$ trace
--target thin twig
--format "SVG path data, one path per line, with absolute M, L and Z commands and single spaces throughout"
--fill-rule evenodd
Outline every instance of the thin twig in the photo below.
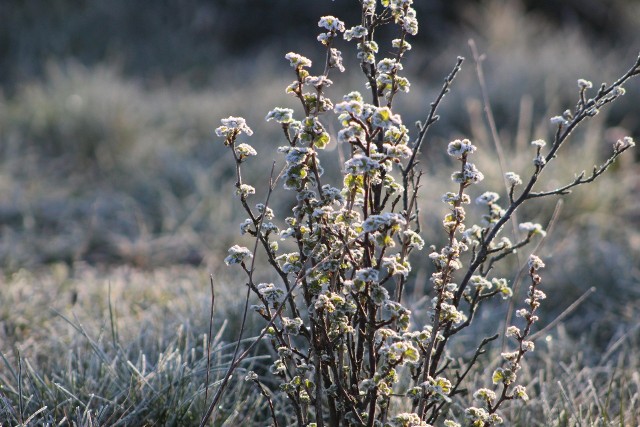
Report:
M 430 111 L 425 121 L 419 124 L 419 133 L 412 147 L 413 151 L 406 167 L 401 168 L 403 179 L 404 192 L 403 205 L 405 212 L 408 208 L 408 183 L 409 175 L 416 163 L 416 157 L 420 150 L 427 132 L 431 125 L 440 119 L 436 114 L 439 105 L 444 97 L 449 92 L 450 87 L 461 68 L 464 58 L 459 56 L 457 60 L 456 64 L 450 73 L 446 78 L 440 91 L 436 98 L 430 105 Z
M 208 401 L 208 392 L 210 381 L 211 352 L 212 331 L 213 327 L 214 308 L 215 298 L 213 279 L 213 275 L 210 275 L 210 289 L 211 293 L 210 312 L 209 327 L 207 345 L 207 367 L 205 385 L 205 402 Z
M 572 182 L 554 190 L 542 192 L 533 192 L 528 195 L 529 199 L 543 197 L 554 195 L 564 195 L 569 194 L 571 188 L 584 184 L 593 182 L 609 168 L 619 156 L 631 146 L 627 146 L 615 151 L 613 155 L 609 158 L 600 166 L 594 166 L 592 173 L 589 177 L 585 178 L 585 171 L 581 172 Z
M 245 299 L 245 306 L 243 312 L 243 317 L 240 329 L 238 341 L 237 341 L 229 368 L 226 373 L 221 384 L 200 423 L 200 427 L 203 427 L 211 416 L 218 402 L 227 386 L 232 374 L 238 366 L 236 362 L 240 346 L 245 330 L 246 322 L 249 306 L 249 302 L 251 290 L 251 286 L 247 286 L 247 293 Z M 256 256 L 259 242 L 262 235 L 260 231 L 265 216 L 263 213 L 257 226 L 256 235 L 251 266 L 249 270 L 249 284 L 253 283 L 253 275 Z M 265 213 L 268 206 L 269 200 L 275 186 L 274 175 L 275 161 L 272 166 L 270 183 L 264 205 Z
M 256 380 L 253 381 L 256 383 L 259 388 L 261 393 L 267 400 L 273 422 L 274 422 L 273 427 L 278 427 L 279 425 L 277 419 L 273 402 L 267 390 L 260 381 L 256 379 Z
M 505 351 L 506 343 L 506 328 L 510 325 L 515 307 L 515 303 L 517 292 L 523 276 L 526 270 L 526 265 L 523 265 L 519 271 L 512 285 L 512 297 L 509 302 L 509 306 L 505 318 L 505 322 L 503 326 L 504 329 L 502 337 L 501 347 L 503 352 Z M 549 236 L 553 231 L 558 220 L 563 204 L 563 200 L 561 199 L 557 201 L 553 214 L 546 227 L 547 234 L 540 239 L 531 253 L 539 253 L 540 249 L 546 240 L 546 236 Z

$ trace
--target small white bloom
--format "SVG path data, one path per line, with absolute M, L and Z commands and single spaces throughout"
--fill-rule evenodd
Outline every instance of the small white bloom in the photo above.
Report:
M 356 154 L 349 160 L 345 162 L 345 172 L 355 175 L 363 175 L 368 173 L 372 171 L 378 170 L 380 166 L 379 162 L 371 158 L 361 154 Z
M 248 248 L 239 246 L 240 245 L 233 245 L 228 251 L 229 255 L 224 259 L 225 265 L 239 264 L 243 262 L 247 258 L 252 258 L 253 256 L 251 252 Z
M 489 417 L 489 413 L 485 409 L 481 408 L 474 407 L 470 407 L 465 410 L 466 416 L 474 423 L 477 425 L 485 425 L 485 421 L 488 421 Z
M 287 147 L 286 146 L 287 150 L 285 158 L 288 164 L 301 164 L 305 162 L 309 156 L 313 155 L 316 151 L 309 147 Z
M 475 224 L 468 228 L 462 233 L 463 235 L 463 239 L 470 242 L 471 241 L 479 241 L 482 235 L 482 228 Z
M 284 295 L 284 291 L 278 288 L 272 283 L 262 283 L 257 285 L 258 292 L 266 301 L 271 302 L 277 302 Z
M 232 133 L 239 134 L 244 132 L 246 135 L 250 136 L 254 133 L 248 126 L 244 118 L 240 117 L 235 117 L 231 116 L 221 120 L 222 126 L 216 128 L 215 132 L 217 136 L 222 137 L 229 137 Z
M 376 108 L 373 114 L 372 119 L 372 125 L 375 127 L 379 127 L 385 129 L 389 128 L 391 126 L 397 126 L 401 125 L 401 119 L 399 115 L 392 113 L 390 107 L 383 107 L 379 108 Z
M 441 311 L 440 315 L 442 320 L 451 321 L 456 324 L 463 322 L 468 318 L 463 312 L 456 309 L 454 305 L 446 303 L 441 303 L 440 307 Z
M 247 218 L 241 223 L 240 227 L 240 231 L 241 235 L 242 235 L 246 234 L 249 229 L 253 226 L 253 221 L 249 218 Z
M 393 40 L 392 41 L 392 47 L 396 48 L 397 49 L 401 49 L 404 51 L 412 50 L 410 49 L 412 48 L 411 44 L 406 41 L 404 41 L 400 39 L 395 39 Z
M 322 75 L 320 76 L 307 76 L 305 79 L 305 83 L 309 85 L 313 86 L 317 88 L 324 87 L 328 87 L 333 84 L 333 81 L 329 79 L 326 76 Z
M 507 299 L 513 296 L 513 292 L 511 288 L 509 288 L 507 279 L 503 278 L 493 278 L 492 280 L 492 284 L 495 285 L 496 289 L 500 294 L 503 299 Z
M 236 154 L 239 158 L 242 158 L 252 156 L 256 156 L 257 154 L 256 150 L 250 145 L 245 143 L 242 143 L 235 146 L 235 150 Z
M 514 186 L 523 184 L 522 183 L 522 181 L 519 175 L 513 172 L 506 172 L 505 174 L 505 178 L 510 186 Z
M 535 344 L 531 341 L 526 340 L 522 341 L 522 349 L 525 351 L 533 351 L 535 348 Z
M 293 117 L 293 110 L 289 108 L 276 107 L 268 113 L 265 119 L 267 121 L 274 120 L 279 123 L 291 123 L 293 120 L 292 115 Z
M 333 68 L 337 68 L 340 72 L 344 72 L 345 71 L 345 67 L 343 65 L 343 61 L 341 51 L 335 48 L 331 48 L 329 54 L 329 59 L 328 63 L 329 67 Z
M 333 16 L 324 16 L 319 19 L 318 26 L 325 29 L 329 31 L 338 32 L 344 32 L 345 30 L 344 22 Z
M 408 246 L 412 248 L 414 248 L 418 250 L 422 250 L 424 246 L 425 243 L 421 236 L 419 235 L 415 232 L 411 230 L 407 230 L 402 233 L 405 237 L 409 238 L 409 242 Z
M 411 270 L 411 266 L 406 259 L 402 260 L 399 253 L 398 255 L 387 257 L 382 257 L 381 267 L 386 268 L 391 275 L 400 274 L 406 278 Z
M 519 353 L 518 351 L 514 351 L 512 352 L 505 352 L 501 353 L 501 357 L 508 361 L 513 361 L 517 359 Z
M 330 40 L 333 38 L 333 33 L 329 32 L 325 33 L 321 33 L 317 36 L 317 40 L 323 44 L 324 45 L 328 45 Z
M 484 176 L 477 168 L 474 163 L 468 162 L 464 166 L 463 171 L 454 172 L 451 177 L 454 182 L 459 183 L 469 184 L 473 183 L 477 183 L 483 180 Z
M 555 116 L 550 119 L 550 120 L 552 124 L 560 126 L 565 126 L 569 124 L 569 122 L 562 116 Z
M 250 195 L 255 194 L 255 189 L 253 186 L 246 184 L 241 184 L 236 190 L 236 195 L 240 196 L 241 198 L 245 198 Z
M 546 143 L 545 141 L 541 139 L 538 139 L 531 142 L 531 145 L 542 148 L 543 147 L 547 144 Z
M 490 281 L 483 277 L 478 275 L 473 275 L 470 279 L 470 284 L 478 289 L 489 289 L 492 287 L 492 283 Z
M 618 151 L 625 149 L 630 148 L 635 146 L 635 142 L 632 137 L 628 136 L 623 137 L 625 138 L 620 139 L 614 144 L 614 148 Z
M 400 19 L 402 26 L 403 30 L 409 34 L 415 36 L 418 32 L 418 21 L 416 17 L 415 10 L 409 7 L 405 16 Z
M 270 220 L 274 218 L 274 214 L 272 209 L 266 206 L 262 203 L 258 203 L 254 206 L 259 213 L 264 215 L 265 219 L 266 219 Z
M 362 224 L 363 229 L 363 233 L 370 233 L 383 230 L 386 228 L 396 227 L 406 225 L 406 221 L 401 214 L 388 212 L 383 214 L 377 215 L 370 215 Z
M 491 402 L 495 400 L 496 396 L 495 392 L 489 389 L 485 388 L 481 388 L 474 393 L 473 397 L 478 400 L 482 400 Z
M 534 289 L 532 297 L 536 300 L 542 300 L 546 299 L 546 294 L 542 291 L 538 289 Z
M 312 61 L 305 57 L 299 54 L 292 52 L 290 52 L 285 55 L 285 58 L 289 60 L 292 67 L 295 68 L 311 67 L 312 65 Z
M 377 68 L 380 73 L 384 73 L 388 74 L 403 69 L 402 64 L 397 63 L 396 59 L 385 58 L 377 63 Z
M 419 415 L 415 413 L 401 413 L 396 415 L 386 422 L 384 426 L 395 427 L 431 427 L 431 425 L 423 421 L 421 421 Z
M 357 58 L 366 63 L 373 64 L 375 63 L 375 55 L 378 51 L 378 44 L 374 41 L 365 41 L 361 43 L 358 43 L 357 48 L 358 46 L 358 51 Z
M 531 254 L 528 261 L 529 268 L 536 270 L 546 267 L 544 263 L 538 256 Z
M 368 16 L 375 14 L 375 12 L 377 0 L 362 0 L 362 5 L 364 14 Z
M 396 76 L 395 81 L 400 91 L 407 93 L 410 91 L 410 87 L 411 85 L 408 79 L 404 77 L 398 76 Z
M 578 79 L 578 81 L 577 82 L 580 89 L 589 89 L 593 87 L 593 86 L 592 82 L 584 79 Z
M 458 158 L 462 157 L 463 155 L 468 153 L 470 154 L 476 151 L 477 148 L 467 139 L 462 140 L 458 139 L 453 141 L 448 144 L 447 153 L 451 156 Z
M 509 337 L 520 337 L 521 332 L 519 328 L 515 326 L 509 326 L 506 331 L 506 336 Z
M 536 223 L 529 222 L 519 223 L 519 229 L 523 231 L 525 231 L 529 234 L 539 234 L 543 236 L 547 235 L 546 234 L 546 233 L 540 224 Z
M 363 103 L 355 100 L 345 101 L 338 103 L 334 106 L 334 112 L 337 114 L 342 114 L 346 113 L 351 114 L 356 116 L 361 114 L 363 109 Z
M 354 279 L 364 282 L 378 282 L 379 272 L 377 269 L 371 268 L 365 268 L 356 271 Z
M 349 41 L 353 39 L 361 39 L 368 35 L 368 30 L 364 27 L 360 25 L 351 28 L 345 31 L 344 35 L 344 39 L 348 41 Z
M 534 158 L 533 162 L 536 167 L 542 167 L 546 164 L 546 160 L 544 156 L 540 154 L 539 154 Z
M 524 386 L 520 385 L 516 385 L 513 390 L 513 395 L 518 398 L 526 402 L 527 401 L 529 400 L 529 397 Z
M 497 201 L 500 197 L 497 193 L 488 191 L 476 198 L 475 203 L 481 205 L 488 205 L 493 203 Z
M 406 159 L 411 157 L 413 151 L 405 144 L 401 144 L 393 145 L 388 143 L 383 145 L 384 149 L 387 156 L 394 158 L 404 158 Z

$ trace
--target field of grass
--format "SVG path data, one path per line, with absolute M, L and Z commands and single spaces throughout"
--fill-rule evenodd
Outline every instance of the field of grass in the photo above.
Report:
M 205 393 L 207 361 L 203 351 L 207 344 L 210 295 L 207 275 L 199 268 L 173 267 L 142 271 L 129 267 L 119 267 L 105 272 L 81 265 L 73 273 L 62 263 L 37 272 L 22 271 L 2 280 L 3 302 L 1 310 L 3 353 L 0 375 L 0 418 L 5 420 L 4 425 L 47 425 L 195 425 L 206 408 Z M 532 399 L 525 405 L 513 405 L 504 412 L 513 426 L 631 426 L 640 423 L 640 343 L 634 303 L 629 303 L 621 320 L 612 313 L 588 316 L 582 308 L 578 310 L 579 317 L 589 328 L 581 334 L 571 333 L 562 323 L 537 341 L 536 352 L 528 359 L 521 377 Z M 216 291 L 209 399 L 224 374 L 233 350 L 233 337 L 237 336 L 244 289 L 231 276 L 213 280 Z M 247 369 L 259 370 L 268 365 L 268 353 L 257 352 L 238 371 L 212 425 L 263 425 L 268 423 L 267 400 L 253 387 L 242 379 Z M 496 344 L 484 358 L 477 375 L 469 379 L 469 389 L 483 383 L 482 370 L 491 369 L 501 349 Z M 254 321 L 250 323 L 248 336 L 255 336 L 261 326 Z M 482 324 L 501 321 L 502 315 L 478 319 Z M 463 346 L 475 340 L 470 332 L 455 345 Z M 599 328 L 608 328 L 608 339 L 604 341 Z
M 242 115 L 256 132 L 251 141 L 261 154 L 244 177 L 262 193 L 282 132 L 264 123 L 265 113 L 275 106 L 293 106 L 282 90 L 293 78 L 283 57 L 289 48 L 271 47 L 211 63 L 210 76 L 196 89 L 179 77 L 156 81 L 134 75 L 128 63 L 52 57 L 39 75 L 22 81 L 14 77 L 0 95 L 0 425 L 76 425 L 80 426 L 197 425 L 230 362 L 239 332 L 246 289 L 243 280 L 223 266 L 227 248 L 238 241 L 249 246 L 251 240 L 239 238 L 239 223 L 244 219 L 233 193 L 234 167 L 223 144 L 212 135 L 222 116 Z M 559 212 L 543 245 L 547 266 L 542 283 L 548 296 L 542 307 L 540 329 L 562 316 L 540 338 L 520 377 L 529 390 L 530 402 L 508 406 L 503 412 L 510 426 L 640 426 L 640 158 L 636 148 L 593 185 L 578 189 L 559 203 L 551 199 L 517 213 L 522 220 L 549 223 L 555 211 Z M 528 141 L 552 135 L 547 118 L 573 106 L 579 78 L 611 82 L 637 58 L 640 37 L 632 31 L 622 33 L 617 44 L 601 42 L 580 25 L 554 23 L 509 1 L 473 2 L 439 47 L 413 55 L 404 67 L 412 82 L 412 93 L 398 102 L 406 123 L 420 119 L 458 55 L 469 57 L 464 69 L 442 106 L 441 117 L 424 149 L 421 221 L 425 242 L 438 245 L 444 238 L 440 224 L 445 208 L 440 201 L 451 172 L 445 144 L 456 137 L 469 137 L 479 148 L 478 166 L 485 172 L 487 187 L 503 188 L 494 142 L 483 116 L 481 96 L 467 41 L 472 36 L 486 57 L 483 67 L 503 149 L 513 170 L 526 170 L 532 160 Z M 633 81 L 622 100 L 573 135 L 562 163 L 544 173 L 551 188 L 607 158 L 612 143 L 623 134 L 640 135 L 640 82 Z M 261 345 L 236 373 L 211 425 L 268 425 L 268 394 L 278 410 L 286 411 L 287 403 L 267 381 L 264 392 L 242 379 L 246 370 L 266 371 L 271 353 Z M 499 306 L 476 319 L 473 329 L 456 340 L 457 355 L 474 352 L 477 334 L 502 331 L 506 309 Z M 414 261 L 411 307 L 417 319 L 426 311 L 428 265 Z M 481 360 L 477 375 L 468 377 L 468 390 L 484 382 L 479 373 L 493 368 L 501 350 L 497 342 Z M 362 82 L 347 76 L 330 89 L 337 94 L 354 87 L 362 90 Z M 339 179 L 340 147 L 332 147 L 335 164 L 326 164 L 328 175 Z M 629 3 L 625 25 L 640 24 L 640 8 Z M 292 201 L 276 193 L 273 207 L 280 213 L 289 211 Z M 248 337 L 256 336 L 263 327 L 258 318 L 249 316 Z M 510 280 L 516 280 L 519 264 L 515 261 L 503 267 Z M 211 306 L 210 275 L 216 292 L 213 321 L 209 323 Z M 210 378 L 205 351 L 211 345 Z M 472 399 L 465 395 L 453 404 L 464 405 Z M 564 311 L 585 294 L 586 298 L 568 312 Z M 330 1 L 322 13 L 332 13 Z M 194 61 L 204 48 L 198 45 Z

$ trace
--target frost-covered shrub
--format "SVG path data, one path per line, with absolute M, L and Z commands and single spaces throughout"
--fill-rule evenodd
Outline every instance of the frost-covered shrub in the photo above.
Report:
M 624 94 L 623 83 L 640 72 L 640 59 L 617 82 L 594 89 L 591 82 L 578 79 L 576 106 L 549 120 L 555 136 L 549 142 L 537 138 L 531 144 L 531 164 L 528 170 L 505 172 L 503 188 L 484 192 L 474 200 L 485 213 L 476 219 L 464 207 L 472 202 L 468 189 L 482 185 L 484 175 L 473 160 L 477 148 L 469 139 L 455 139 L 445 149 L 458 165 L 451 173 L 450 191 L 440 197 L 449 209 L 441 222 L 447 242 L 441 247 L 428 246 L 420 234 L 418 190 L 424 177 L 418 166 L 419 153 L 429 128 L 438 121 L 437 110 L 464 62 L 460 56 L 424 118 L 412 132 L 394 108 L 395 97 L 410 90 L 410 81 L 402 74 L 404 58 L 412 48 L 407 39 L 419 30 L 412 0 L 361 0 L 362 22 L 349 28 L 335 16 L 323 16 L 318 23 L 323 32 L 317 38 L 327 52 L 319 74 L 312 74 L 313 61 L 295 52 L 286 55 L 296 78 L 285 90 L 300 102 L 300 110 L 276 107 L 265 116 L 282 128 L 285 144 L 277 150 L 284 156 L 284 167 L 272 172 L 267 197 L 255 205 L 256 189 L 243 181 L 242 168 L 258 152 L 243 140 L 254 133 L 242 117 L 227 117 L 215 131 L 230 149 L 237 168 L 236 194 L 249 217 L 240 225 L 241 233 L 254 236 L 254 249 L 234 245 L 224 262 L 238 265 L 246 272 L 248 289 L 258 301 L 253 307 L 266 324 L 260 338 L 273 347 L 274 360 L 267 375 L 269 384 L 277 380 L 282 399 L 270 404 L 274 424 L 305 426 L 462 426 L 488 426 L 504 423 L 499 407 L 510 400 L 528 401 L 527 389 L 517 380 L 525 355 L 535 349 L 532 331 L 542 299 L 540 270 L 545 267 L 545 253 L 528 256 L 529 291 L 524 302 L 517 301 L 516 321 L 504 331 L 509 343 L 498 366 L 486 374 L 486 387 L 467 391 L 465 380 L 496 335 L 480 339 L 467 355 L 450 354 L 452 337 L 469 326 L 486 301 L 512 298 L 513 292 L 507 279 L 495 274 L 495 264 L 546 234 L 540 223 L 520 222 L 513 237 L 506 236 L 505 225 L 513 220 L 518 207 L 537 198 L 566 194 L 574 187 L 595 181 L 623 152 L 635 145 L 631 136 L 614 143 L 611 156 L 589 174 L 580 173 L 573 180 L 550 191 L 537 190 L 537 183 L 575 127 Z M 353 91 L 334 101 L 324 92 L 345 69 L 337 41 L 342 38 L 355 45 L 369 93 Z M 428 325 L 416 324 L 406 303 L 405 289 L 412 280 L 412 264 L 431 263 L 433 271 L 425 292 L 432 297 Z M 328 124 L 337 119 L 337 140 L 349 151 L 338 186 L 322 173 L 323 151 L 332 140 Z M 297 202 L 287 217 L 278 219 L 269 207 L 270 194 L 279 186 L 294 194 Z M 253 276 L 259 247 L 278 277 L 280 283 L 256 283 Z M 375 38 L 377 28 L 386 25 L 394 26 L 399 37 L 385 44 Z M 204 420 L 211 415 L 224 388 L 223 381 Z M 269 399 L 259 375 L 252 373 L 246 378 L 258 384 Z M 236 354 L 234 366 L 254 348 L 252 344 L 245 352 Z

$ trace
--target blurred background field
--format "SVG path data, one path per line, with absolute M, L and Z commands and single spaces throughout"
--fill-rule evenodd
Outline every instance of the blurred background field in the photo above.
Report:
M 294 77 L 283 55 L 292 50 L 319 60 L 316 22 L 320 15 L 333 14 L 354 25 L 356 1 L 167 0 L 160 2 L 57 0 L 42 2 L 0 1 L 0 266 L 0 341 L 4 368 L 11 366 L 16 375 L 0 370 L 0 385 L 13 403 L 20 384 L 33 387 L 32 402 L 21 404 L 25 414 L 37 411 L 47 400 L 35 379 L 17 374 L 21 358 L 45 379 L 64 385 L 78 400 L 59 393 L 60 408 L 87 405 L 79 414 L 104 422 L 87 402 L 91 393 L 115 396 L 113 402 L 135 408 L 129 421 L 155 418 L 169 403 L 151 399 L 143 386 L 134 393 L 121 382 L 99 383 L 91 369 L 102 364 L 106 355 L 137 365 L 145 353 L 161 379 L 159 361 L 173 350 L 184 356 L 176 366 L 192 367 L 199 384 L 189 391 L 170 381 L 156 384 L 184 391 L 189 417 L 201 410 L 203 374 L 202 336 L 208 330 L 209 274 L 213 274 L 219 300 L 215 326 L 227 321 L 218 342 L 231 342 L 237 331 L 243 284 L 221 263 L 229 246 L 242 240 L 238 235 L 242 216 L 233 196 L 234 168 L 226 149 L 212 133 L 222 117 L 243 115 L 256 133 L 249 141 L 261 153 L 245 171 L 245 179 L 258 187 L 258 200 L 282 139 L 277 126 L 263 122 L 265 114 L 275 106 L 296 106 L 283 89 Z M 422 118 L 458 55 L 468 57 L 462 72 L 446 99 L 423 153 L 422 233 L 428 244 L 442 242 L 440 195 L 448 190 L 450 166 L 443 152 L 449 139 L 467 136 L 480 148 L 479 166 L 487 177 L 485 188 L 504 193 L 493 141 L 483 117 L 481 96 L 467 39 L 473 38 L 486 59 L 483 64 L 492 106 L 510 169 L 525 175 L 531 166 L 530 140 L 553 136 L 548 118 L 576 105 L 577 78 L 611 82 L 629 68 L 640 51 L 640 1 L 416 0 L 420 28 L 404 68 L 412 83 L 411 93 L 398 99 L 398 108 L 406 124 Z M 530 380 L 546 399 L 515 415 L 525 425 L 573 425 L 580 420 L 619 420 L 618 426 L 640 423 L 637 368 L 640 289 L 640 157 L 636 149 L 628 153 L 604 177 L 564 198 L 556 224 L 540 252 L 548 257 L 544 280 L 549 298 L 543 307 L 547 323 L 593 286 L 597 290 L 554 331 L 533 362 Z M 627 134 L 640 140 L 640 81 L 627 86 L 627 95 L 574 134 L 555 168 L 545 171 L 544 189 L 554 188 L 609 156 L 612 142 Z M 519 212 L 520 221 L 549 222 L 557 203 L 549 198 Z M 365 90 L 357 73 L 334 76 L 334 100 L 347 90 Z M 420 309 L 429 263 L 414 261 L 416 312 Z M 325 168 L 338 180 L 340 147 L 332 146 Z M 356 68 L 352 46 L 342 45 L 347 67 Z M 278 195 L 275 212 L 287 212 L 291 201 Z M 67 375 L 71 371 L 85 373 L 81 384 Z M 564 381 L 565 390 L 553 380 L 546 385 L 544 375 Z M 192 338 L 178 343 L 177 328 Z M 513 280 L 518 264 L 507 265 Z M 85 370 L 76 367 L 88 353 Z M 71 325 L 86 325 L 86 335 Z M 505 312 L 496 310 L 498 324 Z

